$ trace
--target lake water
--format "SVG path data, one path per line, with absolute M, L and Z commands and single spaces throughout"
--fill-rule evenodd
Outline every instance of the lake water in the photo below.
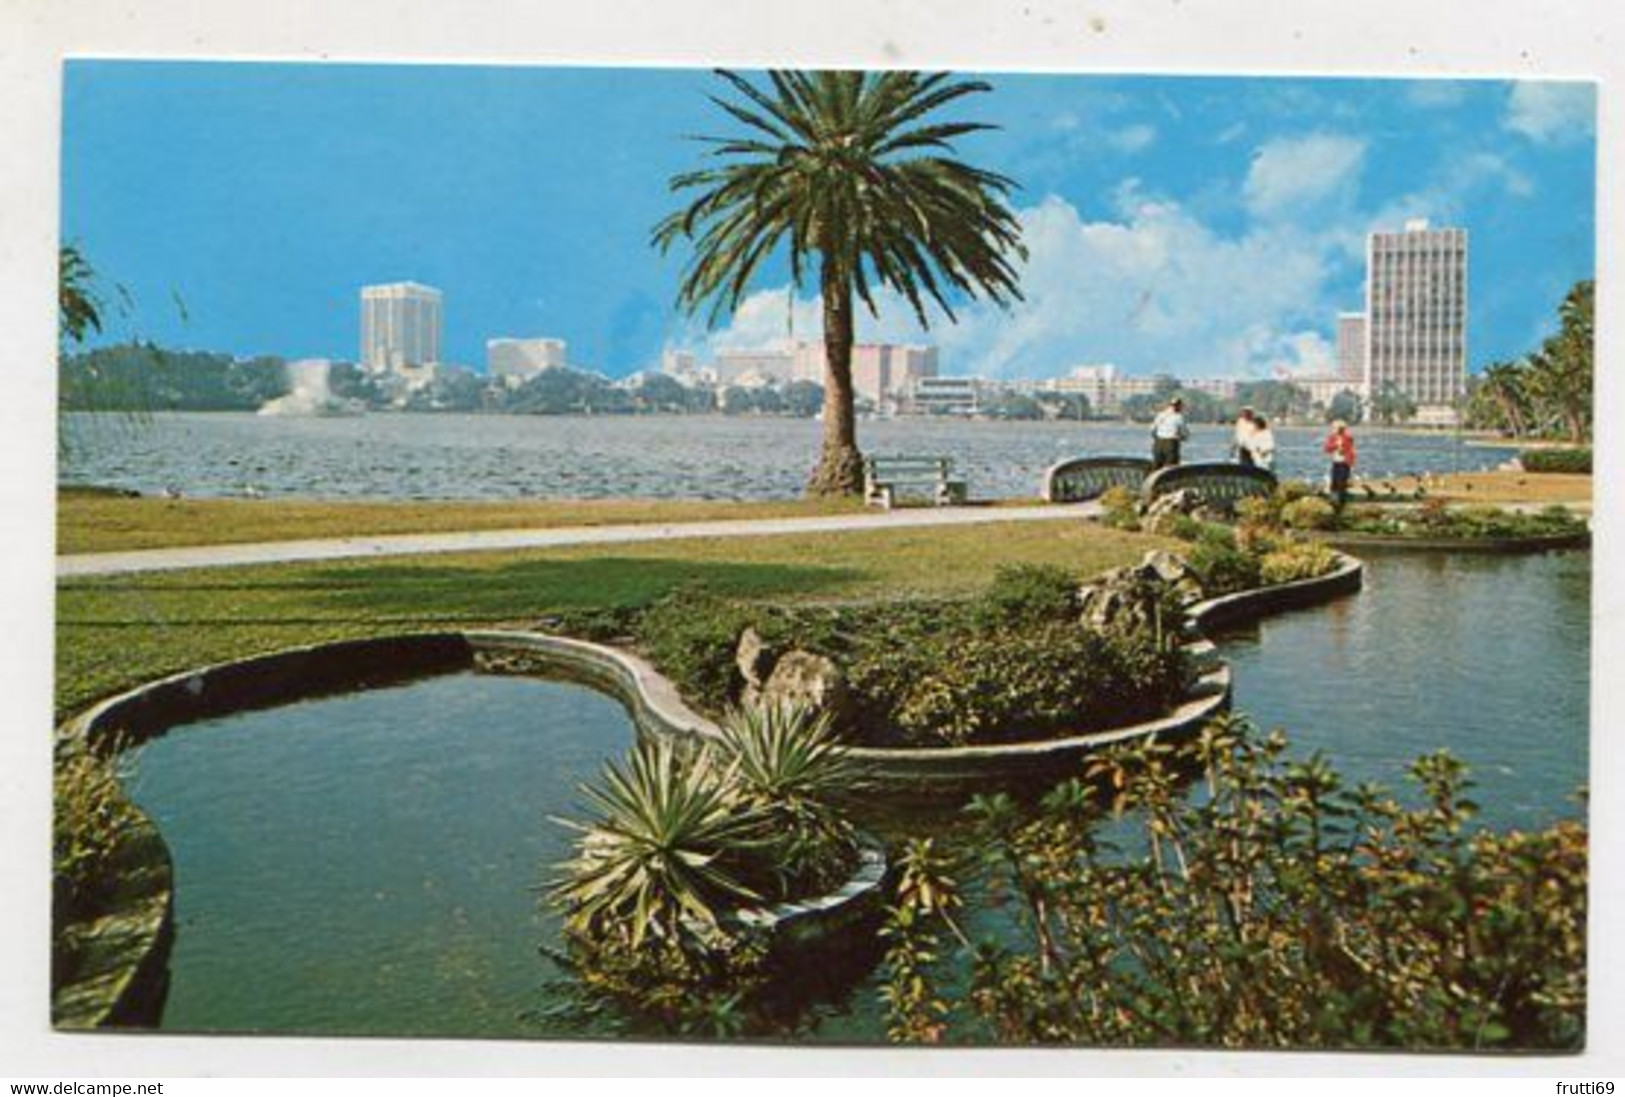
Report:
M 559 417 L 439 414 L 378 414 L 350 419 L 178 413 L 157 415 L 142 423 L 109 416 L 69 415 L 59 476 L 63 482 L 119 486 L 150 494 L 172 489 L 190 497 L 247 495 L 400 499 L 627 498 L 786 499 L 798 496 L 818 455 L 821 424 L 810 420 L 712 417 Z M 1088 455 L 1150 455 L 1147 427 L 1121 424 L 1031 423 L 907 418 L 859 423 L 859 443 L 869 453 L 942 454 L 953 458 L 977 498 L 1035 496 L 1045 469 L 1063 459 Z M 1460 445 L 1454 435 L 1360 431 L 1360 473 L 1372 476 L 1494 467 L 1516 450 Z M 1318 429 L 1278 429 L 1278 473 L 1319 479 L 1325 472 Z M 1231 429 L 1197 426 L 1184 454 L 1189 461 L 1226 459 Z
M 175 855 L 178 921 L 165 1028 L 202 1031 L 527 1037 L 558 1032 L 533 1015 L 549 1003 L 548 982 L 558 974 L 536 948 L 557 941 L 557 924 L 538 907 L 537 885 L 567 850 L 569 833 L 546 817 L 577 814 L 576 786 L 633 741 L 631 721 L 616 702 L 580 686 L 530 679 L 459 674 L 221 718 L 176 730 L 140 748 L 135 796 L 155 817 Z M 1590 555 L 1567 553 L 1528 557 L 1394 555 L 1371 558 L 1365 590 L 1329 605 L 1280 616 L 1221 638 L 1221 650 L 1236 670 L 1236 705 L 1265 727 L 1286 726 L 1302 754 L 1323 749 L 1348 779 L 1403 787 L 1405 766 L 1419 755 L 1444 747 L 1471 763 L 1487 825 L 1528 828 L 1583 813 L 1569 795 L 1587 775 Z M 882 1042 L 883 1019 L 872 976 L 825 1016 L 817 1039 Z M 954 828 L 918 820 L 883 827 Z

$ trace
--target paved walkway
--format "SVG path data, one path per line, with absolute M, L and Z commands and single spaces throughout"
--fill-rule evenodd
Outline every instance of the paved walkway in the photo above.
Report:
M 1098 503 L 1086 504 L 916 509 L 819 517 L 638 524 L 354 537 L 202 546 L 58 556 L 58 578 L 390 556 L 636 543 L 693 538 L 751 537 L 942 526 L 961 526 L 1030 521 L 1076 520 L 1100 514 Z

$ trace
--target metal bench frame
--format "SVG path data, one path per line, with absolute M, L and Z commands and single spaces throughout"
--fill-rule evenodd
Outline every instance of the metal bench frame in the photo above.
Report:
M 1145 479 L 1152 472 L 1152 461 L 1147 458 L 1120 456 L 1100 456 L 1069 459 L 1052 466 L 1045 472 L 1040 495 L 1050 503 L 1084 502 L 1095 499 L 1113 487 L 1125 487 L 1137 493 L 1141 490 Z
M 1171 492 L 1184 489 L 1194 491 L 1207 503 L 1222 510 L 1230 511 L 1243 498 L 1267 496 L 1273 492 L 1278 482 L 1274 474 L 1264 469 L 1220 462 L 1186 464 L 1166 467 L 1151 474 L 1144 483 L 1143 496 L 1147 504 Z

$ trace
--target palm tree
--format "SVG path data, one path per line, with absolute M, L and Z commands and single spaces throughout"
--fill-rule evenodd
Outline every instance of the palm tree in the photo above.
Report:
M 1590 436 L 1594 382 L 1594 281 L 1584 279 L 1572 288 L 1561 305 L 1559 332 L 1545 341 L 1541 349 L 1530 357 L 1526 388 L 1532 400 L 1575 443 Z
M 734 138 L 704 138 L 723 163 L 676 175 L 669 181 L 673 192 L 698 192 L 689 205 L 657 224 L 653 241 L 663 253 L 681 238 L 691 241 L 695 250 L 679 287 L 679 306 L 690 313 L 711 302 L 710 323 L 736 310 L 760 265 L 787 244 L 793 286 L 799 290 L 808 267 L 816 263 L 822 302 L 826 373 L 822 454 L 808 487 L 812 494 L 849 494 L 861 488 L 861 458 L 856 444 L 850 362 L 854 335 L 853 296 L 876 315 L 875 288 L 887 286 L 905 296 L 922 326 L 928 326 L 927 299 L 954 320 L 949 297 L 983 294 L 1002 307 L 1021 297 L 1012 257 L 1025 258 L 1018 222 L 1004 201 L 1015 182 L 950 158 L 953 138 L 992 127 L 975 122 L 927 122 L 926 115 L 964 96 L 992 89 L 982 81 L 952 79 L 948 73 L 770 72 L 768 91 L 727 70 L 717 72 L 743 100 L 711 99 L 748 131 Z
M 1518 364 L 1507 362 L 1495 362 L 1483 369 L 1479 390 L 1497 411 L 1500 423 L 1516 437 L 1520 437 L 1526 432 L 1529 415 L 1528 395 L 1525 389 L 1523 368 Z
M 94 270 L 75 245 L 61 245 L 59 249 L 59 338 L 66 342 L 79 343 L 92 331 L 100 332 L 102 325 L 100 303 L 93 290 L 95 278 Z

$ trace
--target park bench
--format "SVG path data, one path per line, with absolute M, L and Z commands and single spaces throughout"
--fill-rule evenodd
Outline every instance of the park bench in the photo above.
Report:
M 1162 496 L 1178 490 L 1191 491 L 1209 505 L 1224 511 L 1232 511 L 1240 500 L 1251 497 L 1269 497 L 1277 485 L 1277 478 L 1268 470 L 1228 463 L 1217 462 L 1185 464 L 1163 468 L 1146 477 L 1142 491 L 1147 504 Z
M 879 504 L 889 511 L 902 496 L 924 497 L 937 506 L 965 503 L 967 493 L 965 480 L 953 478 L 952 461 L 945 457 L 921 456 L 869 456 L 864 462 L 866 504 Z
M 1070 459 L 1059 463 L 1046 470 L 1041 490 L 1042 498 L 1051 503 L 1083 502 L 1097 498 L 1113 487 L 1124 487 L 1139 493 L 1146 478 L 1152 470 L 1152 461 L 1147 458 L 1120 456 L 1102 456 Z

